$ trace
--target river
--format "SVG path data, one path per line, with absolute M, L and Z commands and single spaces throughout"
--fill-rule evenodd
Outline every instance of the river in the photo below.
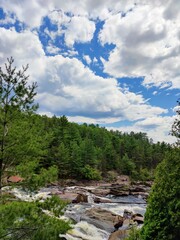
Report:
M 88 198 L 88 203 L 84 203 L 70 204 L 66 207 L 64 215 L 65 216 L 59 217 L 67 220 L 71 219 L 74 220 L 74 224 L 72 224 L 73 229 L 68 232 L 68 233 L 64 235 L 60 235 L 61 238 L 65 240 L 104 240 L 108 240 L 111 232 L 114 230 L 110 227 L 105 224 L 98 222 L 94 219 L 87 218 L 86 213 L 87 209 L 97 208 L 101 208 L 102 210 L 106 210 L 110 211 L 115 214 L 123 216 L 124 210 L 128 210 L 129 212 L 138 213 L 144 215 L 146 208 L 146 202 L 141 198 L 137 198 L 133 196 L 120 197 L 116 197 L 109 195 L 106 197 L 111 200 L 111 203 L 94 203 L 91 194 Z M 40 190 L 37 194 L 33 194 L 29 195 L 19 189 L 15 188 L 11 191 L 13 191 L 14 195 L 20 199 L 27 201 L 31 201 L 35 200 L 39 198 L 44 199 L 48 197 L 52 190 L 52 188 L 44 188 Z M 67 190 L 68 192 L 68 187 Z

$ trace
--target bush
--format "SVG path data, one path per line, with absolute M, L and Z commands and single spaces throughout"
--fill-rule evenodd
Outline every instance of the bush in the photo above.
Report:
M 133 227 L 130 231 L 129 236 L 125 239 L 128 240 L 142 240 L 140 233 L 140 229 L 138 229 L 135 227 Z
M 97 169 L 90 167 L 92 166 L 86 165 L 85 166 L 85 167 L 81 169 L 81 171 L 82 177 L 88 180 L 99 180 L 101 179 L 101 175 L 99 171 Z
M 114 171 L 108 171 L 106 176 L 105 180 L 109 182 L 116 181 L 118 176 L 118 173 Z

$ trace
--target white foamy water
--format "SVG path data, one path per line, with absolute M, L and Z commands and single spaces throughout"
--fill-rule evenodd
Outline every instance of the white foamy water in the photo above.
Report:
M 50 192 L 45 192 L 31 193 L 31 194 L 26 192 L 26 191 L 21 190 L 23 189 L 16 188 L 10 189 L 10 187 L 8 191 L 12 192 L 16 198 L 21 199 L 19 200 L 31 202 L 37 200 L 42 200 L 40 199 L 44 200 L 48 198 L 49 196 L 50 198 L 50 193 L 52 192 L 48 191 Z
M 80 221 L 80 222 L 76 224 L 72 230 L 68 231 L 69 232 L 65 235 L 60 235 L 60 237 L 64 237 L 68 240 L 74 240 L 78 239 L 89 240 L 108 240 L 109 236 L 109 233 L 100 229 L 99 229 L 92 225 L 84 221 Z
M 124 211 L 125 209 L 129 211 L 130 212 L 142 214 L 144 216 L 146 208 L 146 204 L 133 204 L 111 203 L 107 203 L 103 204 L 102 202 L 101 206 L 102 208 L 110 211 L 116 214 L 123 216 Z

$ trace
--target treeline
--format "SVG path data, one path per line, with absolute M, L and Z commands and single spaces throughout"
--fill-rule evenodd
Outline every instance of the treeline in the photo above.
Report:
M 58 178 L 64 178 L 87 179 L 100 179 L 106 176 L 110 181 L 114 176 L 115 172 L 118 174 L 126 174 L 130 176 L 134 179 L 139 179 L 143 180 L 151 178 L 158 163 L 161 162 L 164 157 L 165 153 L 171 149 L 170 145 L 163 142 L 153 143 L 152 140 L 147 137 L 146 133 L 136 133 L 132 132 L 129 134 L 116 131 L 110 131 L 97 125 L 91 124 L 89 125 L 85 123 L 81 125 L 69 122 L 65 116 L 59 117 L 54 116 L 50 118 L 50 117 L 33 114 L 34 115 L 21 117 L 21 122 L 24 118 L 24 123 L 17 124 L 16 128 L 26 125 L 25 129 L 29 129 L 22 131 L 22 141 L 21 148 L 23 155 L 23 160 L 28 159 L 27 164 L 25 164 L 26 160 L 21 163 L 32 168 L 30 159 L 38 160 L 39 162 L 37 170 L 43 167 L 43 168 L 47 169 L 52 166 L 56 166 L 58 169 Z M 27 150 L 24 140 L 28 141 Z M 19 149 L 15 149 L 16 153 Z

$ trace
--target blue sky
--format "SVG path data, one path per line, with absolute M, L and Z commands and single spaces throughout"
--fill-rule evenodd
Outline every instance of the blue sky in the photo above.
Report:
M 14 56 L 17 68 L 29 62 L 30 81 L 38 82 L 38 92 L 36 100 L 40 105 L 38 112 L 50 116 L 55 115 L 59 116 L 66 115 L 70 121 L 81 123 L 85 122 L 97 124 L 108 128 L 125 132 L 144 132 L 155 141 L 164 141 L 172 143 L 176 140 L 168 134 L 176 114 L 176 102 L 180 94 L 180 37 L 179 33 L 180 25 L 180 1 L 176 0 L 141 1 L 129 0 L 125 1 L 113 0 L 75 0 L 48 0 L 44 1 L 40 0 L 0 0 L 0 65 L 3 65 L 7 57 Z

